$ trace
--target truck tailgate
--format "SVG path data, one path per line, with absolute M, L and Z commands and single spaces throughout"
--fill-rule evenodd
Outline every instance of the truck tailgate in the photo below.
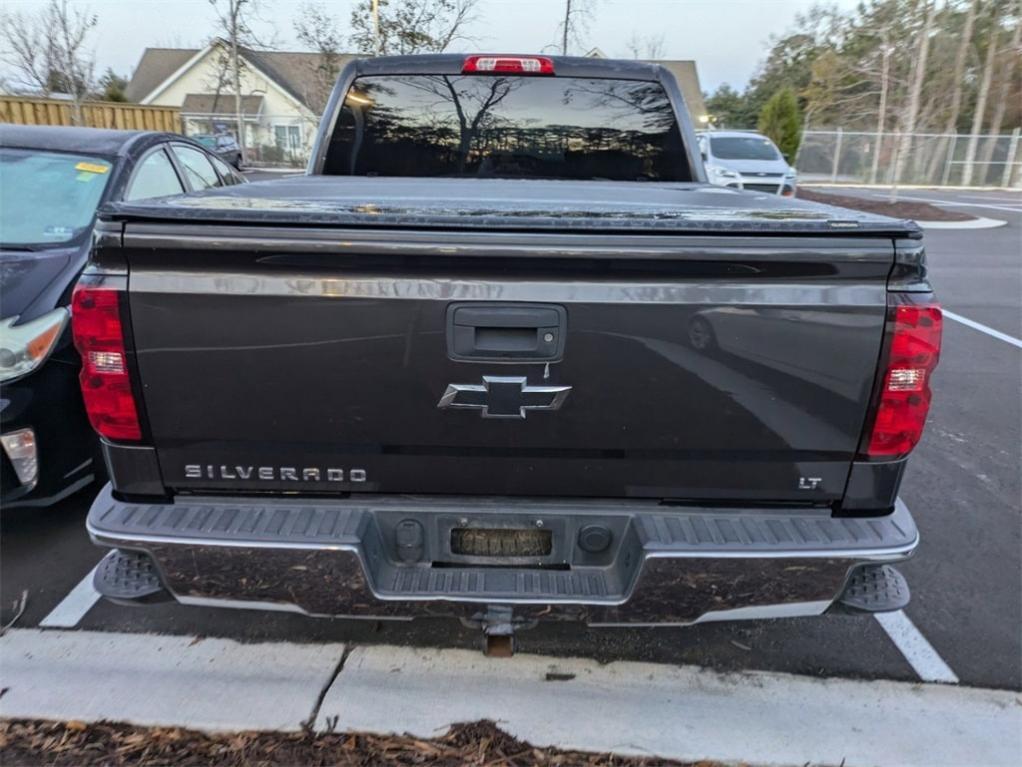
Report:
M 678 500 L 829 503 L 841 497 L 862 432 L 883 336 L 887 279 L 895 256 L 890 236 L 693 234 L 434 231 L 127 221 L 122 242 L 129 269 L 129 310 L 145 417 L 166 486 L 179 491 L 335 493 L 355 492 L 660 498 Z

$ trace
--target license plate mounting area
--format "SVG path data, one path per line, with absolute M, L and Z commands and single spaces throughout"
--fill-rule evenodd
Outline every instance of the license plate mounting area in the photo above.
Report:
M 450 550 L 452 554 L 459 556 L 488 558 L 547 557 L 551 555 L 553 548 L 553 535 L 551 530 L 539 528 L 498 528 L 476 527 L 455 527 L 450 530 Z

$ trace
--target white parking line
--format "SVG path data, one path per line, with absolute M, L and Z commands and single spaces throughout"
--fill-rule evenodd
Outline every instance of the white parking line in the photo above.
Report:
M 96 570 L 95 566 L 72 590 L 40 623 L 40 627 L 57 628 L 70 628 L 76 626 L 85 615 L 96 603 L 99 599 L 100 595 L 93 585 L 93 578 Z
M 898 649 L 923 681 L 957 684 L 960 680 L 903 611 L 874 614 L 876 619 Z
M 987 195 L 983 196 L 977 195 L 962 195 L 960 199 L 967 199 L 975 201 L 1005 203 L 1011 205 L 1022 205 L 1022 195 L 1006 196 Z
M 903 195 L 899 195 L 897 199 L 902 200 L 925 202 L 948 207 L 959 207 L 980 208 L 1017 213 L 1022 213 L 1022 206 L 1011 206 L 984 204 L 961 202 L 955 200 L 928 198 Z
M 925 230 L 943 229 L 946 230 L 976 230 L 1000 228 L 1008 225 L 1008 222 L 1002 219 L 997 219 L 985 217 L 978 217 L 964 221 L 944 221 L 916 220 L 916 223 Z
M 987 326 L 942 308 L 942 315 L 947 318 L 960 323 L 1017 347 L 1022 349 L 1022 340 L 1003 333 Z

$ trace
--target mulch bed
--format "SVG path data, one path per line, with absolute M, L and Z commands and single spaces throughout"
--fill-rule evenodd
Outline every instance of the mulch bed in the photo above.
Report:
M 446 735 L 431 739 L 351 733 L 301 733 L 248 732 L 209 734 L 178 728 L 149 728 L 120 724 L 23 720 L 0 720 L 0 761 L 5 767 L 45 765 L 76 767 L 131 765 L 137 767 L 173 765 L 179 767 L 274 765 L 324 765 L 357 766 L 418 765 L 500 767 L 535 765 L 553 767 L 611 765 L 625 767 L 651 767 L 655 765 L 681 765 L 685 767 L 714 767 L 715 762 L 683 763 L 650 757 L 637 758 L 533 747 L 506 734 L 489 721 L 454 725 Z
M 879 199 L 829 193 L 798 187 L 797 197 L 804 200 L 883 215 L 901 219 L 908 219 L 920 221 L 945 221 L 950 222 L 975 220 L 974 217 L 964 213 L 948 210 L 928 203 L 899 200 L 893 203 Z

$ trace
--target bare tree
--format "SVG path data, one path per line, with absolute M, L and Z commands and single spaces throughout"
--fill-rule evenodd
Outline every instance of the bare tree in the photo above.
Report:
M 48 95 L 53 92 L 65 93 L 71 98 L 72 120 L 75 125 L 82 123 L 81 105 L 93 88 L 95 63 L 93 54 L 87 47 L 89 35 L 98 23 L 98 17 L 88 9 L 70 10 L 68 0 L 50 0 L 47 6 L 36 13 L 6 12 L 0 17 L 0 36 L 7 44 L 4 60 L 16 74 L 16 84 Z
M 310 84 L 314 92 L 306 94 L 306 103 L 316 103 L 322 94 L 328 92 L 335 82 L 339 72 L 341 59 L 341 50 L 344 40 L 338 19 L 327 11 L 323 4 L 308 2 L 301 6 L 293 24 L 297 39 L 304 46 L 317 54 L 317 61 L 315 71 L 311 73 Z
M 229 81 L 233 88 L 234 96 L 237 138 L 243 164 L 247 160 L 241 82 L 241 77 L 244 65 L 240 53 L 241 48 L 246 47 L 261 46 L 251 26 L 253 18 L 258 9 L 260 0 L 208 0 L 215 12 L 217 19 L 219 36 L 225 46 L 223 56 L 224 65 L 221 70 L 228 73 Z
M 930 42 L 936 11 L 936 6 L 934 0 L 924 0 L 924 20 L 918 36 L 915 55 L 915 64 L 907 103 L 902 115 L 901 128 L 902 133 L 896 149 L 895 166 L 893 179 L 895 186 L 892 190 L 892 198 L 896 193 L 896 185 L 900 180 L 912 148 L 913 136 L 919 115 L 922 90 L 929 52 Z
M 336 76 L 339 57 L 344 38 L 340 32 L 338 19 L 329 13 L 323 3 L 306 2 L 301 5 L 293 22 L 294 31 L 299 42 L 319 55 L 321 59 L 320 66 L 329 71 L 332 77 Z
M 634 32 L 626 45 L 632 57 L 636 59 L 653 60 L 663 59 L 665 55 L 665 38 L 664 34 L 641 37 Z
M 964 74 L 966 61 L 971 43 L 973 27 L 978 9 L 980 5 L 980 0 L 971 0 L 961 34 L 955 60 L 953 79 L 952 99 L 946 127 L 948 134 L 955 131 L 960 113 L 964 82 Z
M 864 148 L 870 157 L 869 179 L 875 183 L 880 172 L 890 114 L 904 87 L 907 73 L 899 69 L 899 37 L 892 34 L 898 9 L 892 7 L 873 5 L 866 11 L 862 9 L 853 29 L 858 39 L 852 42 L 848 27 L 833 9 L 814 9 L 802 23 L 812 40 L 819 41 L 817 50 L 810 49 L 809 82 L 798 94 L 805 104 L 804 110 L 806 129 L 814 120 L 847 128 L 851 125 L 874 133 L 874 140 Z M 790 59 L 793 67 L 807 51 L 801 50 Z M 834 148 L 838 153 L 832 163 L 840 163 L 839 147 Z M 902 43 L 901 53 L 909 54 Z
M 563 20 L 558 26 L 560 37 L 560 55 L 568 55 L 570 41 L 580 45 L 582 40 L 582 34 L 588 29 L 588 25 L 592 18 L 594 5 L 597 0 L 565 0 Z
M 902 80 L 892 73 L 892 59 L 896 49 L 890 42 L 887 28 L 881 27 L 876 33 L 878 39 L 869 56 L 843 57 L 835 50 L 825 50 L 817 55 L 810 68 L 810 82 L 799 94 L 806 102 L 805 117 L 807 124 L 826 114 L 831 119 L 865 125 L 871 122 L 875 124 L 877 134 L 882 133 L 886 126 L 891 94 L 893 86 L 902 84 Z
M 372 55 L 409 54 L 446 51 L 454 42 L 471 40 L 464 30 L 474 20 L 478 0 L 360 0 L 351 13 L 351 43 L 356 52 Z
M 29 15 L 22 12 L 4 11 L 0 17 L 0 31 L 6 44 L 6 51 L 3 55 L 3 60 L 12 71 L 10 82 L 17 89 L 37 90 L 44 95 L 50 95 L 51 75 L 56 65 L 55 40 L 51 29 L 42 16 Z
M 979 161 L 982 172 L 980 178 L 982 182 L 987 181 L 995 148 L 1004 119 L 1007 106 L 1012 98 L 1012 88 L 1018 86 L 1015 74 L 1019 62 L 1022 58 L 1022 0 L 1017 5 L 1017 15 L 1011 40 L 1002 54 L 1003 60 L 998 78 L 998 87 L 994 110 L 988 130 L 990 136 L 985 143 Z
M 993 4 L 991 11 L 990 38 L 988 42 L 982 78 L 979 88 L 969 139 L 967 145 L 965 161 L 961 185 L 966 186 L 971 184 L 978 145 L 979 133 L 982 128 L 983 119 L 985 115 L 993 74 L 996 64 L 997 43 L 1000 30 L 1000 9 L 997 4 Z
M 214 43 L 214 48 L 212 55 L 216 58 L 212 76 L 207 78 L 206 86 L 214 92 L 208 121 L 210 133 L 217 133 L 215 119 L 219 112 L 221 98 L 225 89 L 229 87 L 231 79 L 231 60 L 230 49 L 218 38 Z
M 880 67 L 880 85 L 879 102 L 877 112 L 876 137 L 876 144 L 873 151 L 870 174 L 870 183 L 876 183 L 879 167 L 881 148 L 886 122 L 890 85 L 890 60 L 895 48 L 890 43 L 887 31 L 883 30 L 881 34 L 880 53 L 881 62 Z
M 982 0 L 970 0 L 958 42 L 952 74 L 951 87 L 951 98 L 944 130 L 948 134 L 957 133 L 957 125 L 960 114 L 965 83 L 965 69 L 972 41 L 972 33 L 976 16 Z M 941 163 L 951 158 L 947 157 L 947 152 L 953 153 L 955 146 L 947 136 L 943 136 L 938 141 L 934 151 L 932 151 L 925 177 L 929 179 L 934 177 Z

